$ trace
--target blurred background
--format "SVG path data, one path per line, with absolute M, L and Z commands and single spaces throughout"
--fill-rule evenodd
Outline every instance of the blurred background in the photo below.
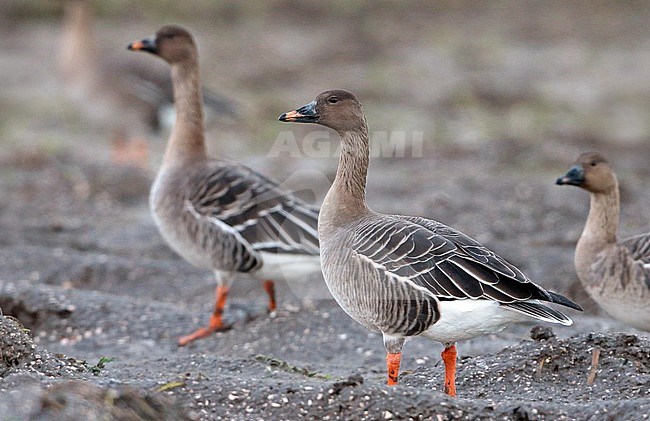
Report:
M 588 195 L 577 189 L 553 185 L 580 152 L 598 149 L 610 158 L 622 184 L 622 235 L 650 230 L 650 197 L 645 186 L 650 175 L 650 3 L 643 1 L 480 1 L 399 2 L 362 0 L 176 1 L 90 1 L 2 0 L 0 10 L 0 241 L 6 257 L 0 273 L 4 279 L 25 278 L 77 287 L 108 289 L 109 279 L 142 278 L 146 270 L 134 265 L 120 272 L 55 269 L 47 248 L 65 256 L 69 250 L 152 259 L 173 257 L 158 237 L 147 211 L 147 194 L 168 135 L 170 118 L 166 111 L 144 111 L 136 105 L 149 92 L 139 76 L 168 70 L 157 57 L 126 51 L 127 43 L 152 35 L 162 24 L 178 23 L 192 30 L 200 49 L 203 82 L 221 105 L 208 112 L 206 123 L 209 148 L 213 156 L 234 159 L 289 185 L 313 191 L 309 198 L 319 204 L 336 169 L 336 136 L 330 136 L 332 153 L 315 155 L 301 149 L 295 154 L 279 148 L 294 136 L 299 149 L 312 127 L 277 123 L 277 115 L 309 102 L 324 89 L 341 88 L 354 92 L 363 103 L 371 133 L 401 136 L 405 157 L 380 154 L 372 159 L 368 185 L 370 206 L 377 211 L 423 215 L 450 224 L 498 251 L 525 270 L 533 280 L 587 303 L 572 268 L 573 250 L 588 211 Z M 116 66 L 122 62 L 144 69 L 137 75 Z

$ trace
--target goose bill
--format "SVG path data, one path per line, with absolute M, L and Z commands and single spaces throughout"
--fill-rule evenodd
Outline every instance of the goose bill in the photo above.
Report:
M 312 102 L 297 109 L 283 114 L 278 118 L 280 121 L 287 122 L 314 123 L 318 122 L 319 116 L 316 112 L 316 102 L 312 100 Z
M 149 39 L 143 39 L 143 40 L 130 43 L 127 48 L 128 50 L 137 51 L 144 51 L 156 54 L 157 49 L 155 40 Z
M 557 179 L 556 182 L 557 185 L 572 185 L 579 186 L 583 184 L 585 180 L 584 173 L 584 169 L 580 166 L 572 166 L 569 170 L 565 175 Z

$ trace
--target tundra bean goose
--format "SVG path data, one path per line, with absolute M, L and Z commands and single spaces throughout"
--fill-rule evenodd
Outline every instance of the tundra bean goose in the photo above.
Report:
M 585 290 L 608 314 L 626 324 L 645 331 L 650 331 L 650 232 L 619 241 L 617 237 L 620 209 L 619 187 L 616 175 L 606 158 L 598 153 L 591 152 L 580 155 L 566 174 L 556 180 L 557 185 L 575 185 L 589 192 L 590 196 L 590 209 L 584 229 L 577 243 L 574 260 L 576 272 Z
M 280 262 L 299 265 L 303 269 L 318 269 L 317 209 L 296 197 L 277 183 L 242 165 L 233 162 L 211 159 L 206 156 L 203 125 L 203 108 L 199 77 L 198 53 L 190 32 L 178 26 L 166 26 L 159 30 L 155 37 L 130 44 L 128 49 L 148 52 L 157 55 L 170 64 L 177 115 L 162 163 L 150 193 L 150 206 L 156 223 L 162 235 L 171 247 L 186 260 L 196 266 L 214 271 L 217 280 L 216 303 L 209 325 L 181 338 L 178 344 L 185 345 L 212 332 L 226 328 L 222 316 L 230 284 L 237 273 L 245 273 L 262 279 L 271 267 Z M 269 296 L 269 311 L 276 309 L 273 281 L 265 279 L 264 286 Z
M 318 227 L 321 250 L 321 266 L 327 285 L 335 299 L 347 314 L 367 328 L 381 332 L 387 353 L 388 385 L 397 383 L 402 348 L 407 338 L 420 335 L 442 342 L 445 347 L 442 356 L 445 366 L 445 393 L 455 396 L 456 341 L 502 330 L 508 323 L 535 319 L 569 326 L 573 322 L 563 314 L 545 305 L 543 301 L 561 304 L 579 310 L 579 306 L 563 296 L 546 290 L 530 281 L 521 271 L 471 238 L 454 229 L 435 221 L 419 217 L 381 214 L 371 211 L 366 205 L 365 190 L 369 158 L 368 128 L 361 105 L 354 95 L 345 91 L 335 90 L 322 93 L 311 103 L 280 116 L 281 121 L 319 124 L 335 130 L 341 138 L 341 152 L 336 176 L 321 208 Z

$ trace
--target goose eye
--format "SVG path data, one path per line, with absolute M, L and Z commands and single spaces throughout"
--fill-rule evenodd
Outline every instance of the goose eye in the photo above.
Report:
M 336 103 L 338 102 L 338 98 L 334 96 L 330 97 L 329 97 L 327 101 L 332 104 Z
M 593 167 L 597 166 L 596 165 L 596 163 L 597 162 L 594 161 L 590 162 L 590 165 Z

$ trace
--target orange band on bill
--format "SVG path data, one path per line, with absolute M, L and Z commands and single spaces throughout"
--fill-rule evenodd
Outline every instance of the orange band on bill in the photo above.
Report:
M 144 43 L 141 41 L 136 41 L 130 44 L 130 49 L 135 50 L 140 50 L 144 48 Z

